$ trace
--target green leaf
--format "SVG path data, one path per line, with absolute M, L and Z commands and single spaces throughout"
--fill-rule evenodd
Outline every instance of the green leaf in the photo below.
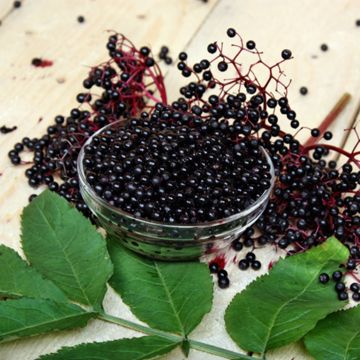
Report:
M 92 360 L 141 360 L 154 358 L 167 353 L 176 347 L 178 343 L 155 336 L 147 336 L 143 337 L 127 339 L 123 339 L 98 343 L 83 344 L 73 347 L 65 347 L 61 349 L 56 353 L 41 356 L 38 360 Z
M 179 334 L 186 336 L 197 326 L 205 314 L 210 311 L 212 303 L 212 294 L 213 286 L 207 266 L 198 262 L 176 263 L 160 262 L 141 257 L 126 249 L 114 241 L 109 240 L 109 250 L 114 266 L 114 274 L 109 283 L 121 296 L 124 302 L 129 305 L 133 313 L 141 320 L 158 329 Z
M 62 302 L 66 302 L 67 299 L 63 292 L 50 281 L 41 276 L 36 270 L 31 267 L 19 256 L 17 252 L 10 248 L 0 244 L 0 295 L 12 298 L 24 297 L 45 298 L 56 300 Z
M 339 301 L 332 283 L 324 285 L 318 282 L 319 273 L 325 272 L 330 273 L 338 269 L 340 263 L 344 263 L 348 257 L 348 249 L 334 238 L 329 238 L 326 242 L 302 254 L 292 256 L 279 261 L 268 274 L 261 277 L 252 283 L 241 293 L 236 295 L 226 310 L 225 317 L 226 329 L 234 341 L 245 350 L 263 353 L 268 349 L 279 347 L 302 338 L 306 333 L 314 327 L 317 322 L 328 314 L 337 310 L 343 306 L 344 302 Z
M 51 280 L 73 301 L 99 308 L 106 291 L 106 283 L 112 272 L 112 265 L 106 247 L 106 243 L 93 225 L 82 214 L 72 207 L 67 201 L 56 194 L 47 190 L 33 200 L 24 210 L 22 216 L 22 245 L 27 258 L 38 271 Z
M 317 360 L 356 360 L 360 359 L 360 306 L 347 310 L 334 313 L 319 322 L 314 329 L 305 336 L 305 346 L 312 356 Z
M 76 328 L 85 326 L 88 321 L 95 313 L 87 312 L 78 306 L 71 304 L 61 303 L 57 303 L 51 300 L 23 298 L 21 299 L 9 300 L 0 302 L 0 340 L 12 340 L 21 337 L 35 335 L 52 331 Z

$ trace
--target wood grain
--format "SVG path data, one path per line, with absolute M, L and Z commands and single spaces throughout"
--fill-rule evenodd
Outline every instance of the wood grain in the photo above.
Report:
M 282 0 L 228 0 L 210 1 L 206 4 L 199 0 L 153 0 L 149 1 L 101 0 L 27 0 L 19 11 L 10 16 L 0 28 L 0 47 L 7 50 L 0 53 L 0 125 L 18 125 L 18 130 L 6 136 L 0 134 L 0 173 L 0 242 L 19 250 L 19 216 L 32 190 L 26 185 L 22 167 L 13 168 L 9 163 L 6 154 L 15 142 L 28 135 L 35 136 L 41 135 L 57 113 L 67 113 L 75 103 L 75 97 L 89 66 L 107 58 L 104 46 L 107 36 L 106 29 L 115 29 L 126 34 L 137 44 L 151 45 L 156 53 L 163 44 L 169 44 L 173 56 L 186 47 L 190 60 L 199 60 L 206 55 L 206 45 L 218 39 L 226 41 L 225 31 L 230 26 L 235 27 L 246 40 L 253 39 L 271 62 L 279 58 L 282 48 L 291 48 L 295 57 L 284 66 L 289 78 L 293 79 L 290 95 L 291 102 L 303 124 L 310 128 L 316 127 L 344 92 L 350 92 L 354 98 L 332 127 L 334 134 L 333 144 L 344 143 L 346 133 L 342 132 L 350 123 L 351 116 L 360 100 L 360 41 L 360 28 L 355 27 L 356 16 L 360 13 L 360 2 L 356 0 L 333 0 L 330 7 L 328 0 L 304 0 L 293 2 Z M 228 268 L 232 283 L 228 290 L 216 290 L 213 309 L 191 336 L 196 339 L 233 350 L 240 351 L 224 331 L 223 313 L 231 298 L 259 275 L 266 272 L 268 263 L 285 254 L 266 249 L 258 249 L 257 256 L 264 261 L 260 272 L 249 271 L 243 274 L 230 260 Z M 40 354 L 51 352 L 62 346 L 86 341 L 103 340 L 140 335 L 130 331 L 94 320 L 86 329 L 19 341 L 0 346 L 0 360 L 34 359 Z M 268 359 L 280 360 L 310 360 L 298 343 L 269 353 Z M 135 320 L 129 310 L 110 289 L 104 305 L 112 314 Z M 185 83 L 175 66 L 167 69 L 166 82 L 170 98 L 177 98 L 179 85 Z M 54 67 L 40 69 L 30 67 L 31 58 L 40 56 L 54 60 Z M 193 351 L 189 359 L 194 360 L 219 358 Z M 181 352 L 176 349 L 164 359 L 183 359 Z M 299 94 L 299 86 L 308 86 L 309 94 L 305 96 Z M 76 19 L 79 14 L 85 16 L 86 22 L 80 25 Z M 246 249 L 240 255 L 230 251 L 226 257 L 245 256 Z M 320 50 L 322 42 L 329 46 L 327 53 Z M 305 130 L 300 137 L 304 139 L 308 134 Z

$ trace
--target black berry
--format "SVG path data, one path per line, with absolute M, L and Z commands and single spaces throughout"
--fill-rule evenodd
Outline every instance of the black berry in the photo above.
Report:
M 248 269 L 250 264 L 249 264 L 248 260 L 244 259 L 243 259 L 239 261 L 239 268 L 240 270 L 244 270 Z
M 218 280 L 218 285 L 221 289 L 225 289 L 225 288 L 229 287 L 230 282 L 229 278 L 225 277 L 219 277 Z
M 328 45 L 324 43 L 324 45 L 323 43 L 320 47 L 320 49 L 324 52 L 328 51 Z
M 282 58 L 285 60 L 290 59 L 292 55 L 292 52 L 288 49 L 284 49 L 281 54 Z
M 323 273 L 319 275 L 319 281 L 324 284 L 328 282 L 329 280 L 330 279 L 328 274 L 327 273 Z
M 333 280 L 337 282 L 341 280 L 343 275 L 341 271 L 335 271 L 334 273 L 333 271 L 332 278 Z

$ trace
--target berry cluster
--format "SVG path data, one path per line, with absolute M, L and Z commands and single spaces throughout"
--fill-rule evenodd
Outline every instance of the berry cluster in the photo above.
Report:
M 218 278 L 218 286 L 223 289 L 227 288 L 230 284 L 230 280 L 229 280 L 227 271 L 224 269 L 219 267 L 219 265 L 215 262 L 211 262 L 209 265 L 209 269 L 211 273 L 216 274 Z
M 253 270 L 258 270 L 261 268 L 261 264 L 260 261 L 256 260 L 256 255 L 252 252 L 248 252 L 245 257 L 245 258 L 240 260 L 238 265 L 240 270 L 247 270 L 250 265 Z
M 168 65 L 172 64 L 173 61 L 169 54 L 169 48 L 166 46 L 162 46 L 160 50 L 159 56 L 158 54 L 160 60 L 164 60 L 164 62 Z
M 292 57 L 291 50 L 285 49 L 279 55 L 281 60 L 272 65 L 267 65 L 252 39 L 245 43 L 236 30 L 229 28 L 226 35 L 234 41 L 229 51 L 223 43 L 212 42 L 206 47 L 210 58 L 204 58 L 192 65 L 187 63 L 187 55 L 184 51 L 179 54 L 177 67 L 187 81 L 180 89 L 180 98 L 168 104 L 162 75 L 148 48 L 144 47 L 138 50 L 123 36 L 116 34 L 110 36 L 107 45 L 111 60 L 92 69 L 83 84 L 86 90 L 76 97 L 82 106 L 88 105 L 88 110 L 73 108 L 68 117 L 57 116 L 55 125 L 48 127 L 48 133 L 39 139 L 25 138 L 8 154 L 14 164 L 22 163 L 19 154 L 26 147 L 34 152 L 34 165 L 26 172 L 31 186 L 37 186 L 44 183 L 74 203 L 86 213 L 86 208 L 78 192 L 76 158 L 82 145 L 96 130 L 123 117 L 137 117 L 138 131 L 155 135 L 145 123 L 165 127 L 160 132 L 166 137 L 166 129 L 178 123 L 190 133 L 194 131 L 210 141 L 231 141 L 239 146 L 239 154 L 252 148 L 260 154 L 259 148 L 264 148 L 271 157 L 277 178 L 274 190 L 266 210 L 254 226 L 246 231 L 242 239 L 233 244 L 234 248 L 263 246 L 269 243 L 286 250 L 290 254 L 304 251 L 334 235 L 350 248 L 351 256 L 346 266 L 347 272 L 353 275 L 360 261 L 360 153 L 359 149 L 360 137 L 356 129 L 352 128 L 358 141 L 350 152 L 327 143 L 333 135 L 325 129 L 330 123 L 331 117 L 318 129 L 301 128 L 297 115 L 288 102 L 287 91 L 291 81 L 287 82 L 281 65 Z M 211 214 L 219 187 L 214 185 L 218 171 L 210 168 L 214 163 L 203 154 L 201 169 L 207 168 L 212 172 L 196 179 L 206 192 L 202 193 L 206 207 L 197 203 L 192 204 L 194 211 L 206 209 L 205 214 L 192 219 L 191 214 L 187 214 L 189 221 L 204 221 L 224 216 L 226 211 L 237 211 L 235 195 L 231 197 L 232 204 L 222 203 L 221 213 Z M 156 153 L 157 167 L 161 167 L 163 162 L 168 166 L 172 161 L 161 146 L 161 151 L 145 148 L 146 156 L 152 157 Z M 241 179 L 246 186 L 245 192 L 253 186 L 252 179 L 256 178 L 258 169 L 251 164 L 249 169 L 243 162 L 242 176 L 247 171 L 247 178 Z M 165 184 L 176 182 L 173 190 L 185 197 L 187 185 L 181 175 L 179 180 L 160 178 Z M 341 167 L 334 161 L 326 161 L 324 157 L 335 152 L 348 159 Z M 149 164 L 141 165 L 141 175 L 135 175 L 135 159 L 131 166 L 131 176 L 139 183 L 144 171 L 150 171 Z M 311 138 L 302 144 L 297 139 L 298 131 L 309 131 Z M 121 164 L 140 148 L 141 144 L 131 144 Z M 227 152 L 209 149 L 211 155 L 224 155 L 222 161 L 234 161 L 235 152 L 229 159 L 224 158 Z M 116 192 L 106 193 L 102 187 L 100 194 L 112 201 L 121 195 Z M 285 120 L 294 131 L 287 133 L 281 128 Z M 144 203 L 136 198 L 136 209 L 130 208 L 136 213 Z M 227 184 L 222 180 L 221 192 L 229 185 L 236 189 L 235 183 Z M 89 90 L 95 88 L 101 89 L 100 96 Z M 159 220 L 173 221 L 161 214 Z M 57 182 L 57 175 L 65 181 L 62 185 Z M 179 158 L 175 158 L 176 167 L 180 169 Z M 179 175 L 179 169 L 166 172 Z M 170 153 L 174 153 L 171 145 L 167 144 Z M 145 140 L 145 145 L 150 147 L 150 140 Z M 258 69 L 267 76 L 259 76 Z M 194 177 L 195 170 L 187 176 Z M 204 151 L 201 146 L 195 151 Z M 208 177 L 211 183 L 204 184 Z M 130 139 L 124 139 L 122 146 Z
M 254 203 L 271 185 L 270 167 L 261 151 L 259 141 L 255 139 L 250 140 L 239 136 L 241 129 L 231 129 L 227 121 L 203 120 L 199 117 L 181 113 L 186 109 L 186 103 L 173 104 L 171 108 L 158 104 L 150 117 L 147 112 L 142 113 L 141 119 L 132 119 L 123 126 L 111 126 L 93 138 L 90 144 L 85 147 L 84 167 L 87 180 L 97 194 L 112 204 L 136 216 L 166 223 L 196 224 L 225 218 L 240 212 Z
M 335 283 L 334 288 L 338 295 L 338 299 L 342 301 L 344 301 L 348 300 L 349 295 L 348 295 L 346 286 L 344 282 L 343 281 L 344 274 L 340 271 L 336 271 L 332 273 L 332 279 Z M 357 302 L 360 301 L 360 285 L 357 283 L 352 283 L 349 288 L 349 290 L 353 293 L 352 295 L 352 299 Z M 330 280 L 330 276 L 326 273 L 322 273 L 319 277 L 319 282 L 323 284 L 327 284 Z
M 143 47 L 138 50 L 127 38 L 118 34 L 114 34 L 109 37 L 106 46 L 109 52 L 110 59 L 106 62 L 92 68 L 83 83 L 84 91 L 75 96 L 79 104 L 79 108 L 73 108 L 68 116 L 57 115 L 53 124 L 47 128 L 47 133 L 40 138 L 34 138 L 24 137 L 8 154 L 13 165 L 28 164 L 21 160 L 20 153 L 25 150 L 33 152 L 33 164 L 25 173 L 30 186 L 35 187 L 46 185 L 50 190 L 55 191 L 76 205 L 85 215 L 90 216 L 90 212 L 80 196 L 76 164 L 78 155 L 82 146 L 91 135 L 104 126 L 119 119 L 119 117 L 134 115 L 146 108 L 151 108 L 156 101 L 166 103 L 166 93 L 160 69 L 153 59 L 149 48 Z M 159 92 L 160 98 L 154 96 L 155 89 Z

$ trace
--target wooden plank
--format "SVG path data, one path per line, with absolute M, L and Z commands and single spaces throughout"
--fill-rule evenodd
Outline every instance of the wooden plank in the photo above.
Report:
M 0 137 L 0 147 L 3 153 L 7 152 L 15 141 L 30 133 L 34 136 L 41 134 L 54 115 L 70 109 L 87 65 L 95 64 L 105 58 L 103 47 L 106 36 L 103 29 L 114 28 L 127 34 L 138 44 L 151 44 L 157 49 L 163 44 L 170 44 L 174 55 L 183 48 L 193 33 L 215 6 L 215 2 L 211 1 L 206 5 L 196 0 L 140 2 L 107 0 L 105 7 L 104 2 L 96 1 L 73 2 L 65 1 L 28 0 L 29 11 L 18 13 L 16 20 L 5 23 L 0 32 L 0 44 L 8 50 L 1 57 L 0 80 L 4 91 L 0 92 L 0 124 L 18 124 L 20 129 L 9 135 Z M 359 29 L 354 26 L 360 7 L 358 0 L 333 0 L 330 8 L 328 0 L 304 0 L 290 3 L 283 0 L 274 0 L 266 3 L 260 0 L 246 1 L 221 0 L 207 19 L 187 48 L 190 59 L 201 59 L 206 53 L 206 45 L 217 39 L 226 39 L 225 32 L 228 26 L 236 27 L 245 39 L 254 39 L 270 61 L 278 57 L 283 48 L 292 48 L 295 58 L 284 67 L 289 77 L 294 78 L 290 97 L 293 105 L 299 116 L 311 128 L 318 125 L 343 92 L 347 91 L 357 96 L 339 119 L 333 128 L 335 134 L 333 143 L 338 144 L 343 140 L 342 128 L 346 127 L 359 97 L 356 92 L 360 82 L 360 73 L 354 70 L 360 59 L 358 36 Z M 266 249 L 259 249 L 256 254 L 263 262 L 263 268 L 258 272 L 240 272 L 234 264 L 229 266 L 232 285 L 228 290 L 216 290 L 213 309 L 191 336 L 196 339 L 238 351 L 236 346 L 225 332 L 223 318 L 224 311 L 231 298 L 259 275 L 266 272 L 268 263 L 284 253 L 275 253 Z M 40 354 L 50 352 L 65 344 L 69 345 L 84 341 L 102 340 L 136 335 L 130 331 L 95 321 L 84 330 L 37 338 L 1 345 L 0 359 L 33 359 Z M 25 179 L 20 168 L 13 168 L 4 155 L 0 160 L 0 171 L 4 174 L 0 179 L 0 241 L 19 250 L 19 215 L 31 191 L 24 183 Z M 293 358 L 300 360 L 310 359 L 297 344 L 269 353 L 269 359 L 286 360 Z M 130 320 L 135 318 L 111 290 L 106 297 L 105 307 Z M 171 98 L 175 98 L 180 84 L 186 83 L 173 67 L 166 80 Z M 55 66 L 45 69 L 33 69 L 28 64 L 35 55 L 55 59 Z M 193 351 L 189 359 L 196 360 L 217 358 Z M 183 359 L 179 350 L 169 355 L 164 359 Z M 310 93 L 306 96 L 301 96 L 298 91 L 300 86 L 307 86 Z M 324 41 L 329 45 L 329 52 L 321 52 L 319 47 Z M 86 18 L 85 24 L 77 24 L 76 17 L 81 14 Z M 65 78 L 65 83 L 59 84 L 55 81 L 60 78 Z M 236 254 L 230 251 L 227 257 L 231 258 Z M 39 117 L 45 118 L 41 123 L 36 122 Z M 246 250 L 239 255 L 244 256 Z

